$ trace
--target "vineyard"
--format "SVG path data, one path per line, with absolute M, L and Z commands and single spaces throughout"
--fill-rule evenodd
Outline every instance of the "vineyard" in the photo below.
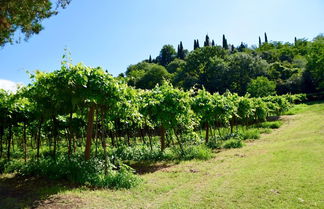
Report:
M 27 176 L 43 176 L 53 179 L 66 179 L 79 184 L 110 188 L 130 188 L 141 182 L 131 165 L 142 162 L 171 161 L 197 159 L 203 160 L 211 158 L 212 149 L 233 148 L 244 146 L 243 140 L 259 138 L 260 131 L 267 132 L 270 126 L 280 126 L 280 121 L 272 121 L 288 110 L 293 104 L 305 100 L 305 95 L 288 95 L 253 98 L 247 96 L 239 96 L 228 91 L 221 95 L 217 93 L 212 94 L 204 89 L 193 88 L 188 91 L 176 88 L 166 81 L 151 90 L 141 90 L 128 86 L 124 80 L 112 76 L 100 68 L 91 68 L 81 64 L 73 65 L 64 61 L 60 70 L 47 73 L 39 71 L 32 75 L 32 83 L 25 87 L 20 88 L 15 94 L 0 90 L 0 172 L 10 173 L 15 172 L 20 175 Z M 273 122 L 264 122 L 268 120 Z
M 324 208 L 324 34 L 322 30 L 324 26 L 324 1 L 267 1 L 265 5 L 252 1 L 145 1 L 5 0 L 0 1 L 0 209 L 37 209 L 158 208 L 187 209 L 224 208 L 279 209 Z

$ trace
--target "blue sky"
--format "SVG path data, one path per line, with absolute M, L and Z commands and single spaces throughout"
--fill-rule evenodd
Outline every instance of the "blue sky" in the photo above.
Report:
M 60 69 L 60 63 L 65 47 L 71 52 L 73 63 L 82 62 L 89 66 L 101 66 L 114 75 L 124 72 L 127 67 L 149 57 L 150 53 L 155 58 L 164 44 L 171 44 L 175 46 L 182 40 L 185 48 L 192 50 L 194 39 L 199 39 L 201 44 L 207 32 L 217 44 L 221 44 L 222 34 L 226 35 L 228 42 L 237 45 L 242 41 L 250 45 L 257 44 L 259 35 L 263 38 L 263 33 L 267 32 L 269 40 L 288 42 L 293 42 L 294 37 L 312 39 L 317 35 L 324 32 L 324 0 L 271 0 L 267 1 L 249 0 L 138 0 L 100 0 L 92 1 L 72 0 L 71 4 L 57 15 L 43 22 L 45 28 L 41 33 L 30 38 L 28 42 L 12 45 L 7 45 L 0 50 L 0 87 L 4 85 L 5 80 L 27 84 L 29 80 L 26 70 L 31 71 L 37 70 L 50 71 Z

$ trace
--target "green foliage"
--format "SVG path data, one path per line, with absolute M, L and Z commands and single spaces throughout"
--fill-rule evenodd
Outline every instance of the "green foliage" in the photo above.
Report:
M 282 121 L 267 121 L 269 122 L 264 122 L 256 125 L 256 127 L 263 128 L 277 129 L 280 128 L 283 123 Z
M 182 149 L 178 146 L 174 146 L 169 148 L 167 148 L 163 153 L 158 146 L 154 146 L 152 150 L 146 146 L 140 145 L 138 146 L 130 147 L 126 146 L 122 146 L 112 151 L 109 155 L 119 160 L 133 162 L 139 162 L 152 161 L 154 162 L 166 160 L 190 160 L 195 159 L 202 160 L 206 160 L 210 158 L 212 153 L 210 149 L 209 149 L 204 145 L 183 145 Z
M 156 86 L 153 90 L 149 92 L 145 92 L 144 100 L 145 104 L 144 103 L 142 111 L 143 115 L 149 118 L 156 123 L 157 127 L 163 126 L 166 129 L 171 131 L 175 129 L 179 129 L 183 130 L 188 131 L 193 129 L 195 124 L 195 117 L 193 112 L 190 108 L 190 103 L 191 101 L 189 92 L 185 92 L 173 87 L 172 85 L 165 81 L 161 86 Z
M 243 147 L 244 143 L 243 145 L 243 142 L 239 139 L 232 138 L 232 139 L 227 140 L 223 142 L 222 147 L 223 148 L 227 149 L 234 148 L 238 148 Z
M 145 161 L 158 161 L 166 159 L 165 153 L 161 151 L 158 146 L 153 146 L 151 150 L 150 147 L 142 145 L 138 145 L 140 146 L 135 146 L 131 147 L 127 146 L 120 146 L 116 149 L 112 149 L 110 154 L 109 155 L 117 159 L 119 159 L 125 161 L 138 161 L 136 162 Z
M 161 50 L 160 53 L 160 54 L 157 58 L 157 62 L 161 65 L 165 67 L 172 61 L 174 60 L 177 54 L 173 46 L 171 45 L 164 45 Z
M 318 90 L 324 90 L 324 35 L 319 35 L 321 36 L 316 37 L 310 47 L 308 56 L 307 57 L 307 70 L 310 74 L 315 87 Z
M 207 160 L 211 158 L 212 156 L 212 151 L 207 146 L 203 145 L 189 145 L 191 146 L 186 146 L 182 149 L 177 148 L 173 148 L 171 154 L 169 154 L 168 158 L 174 160 L 180 160 L 178 159 L 185 160 L 190 160 L 194 159 L 201 160 Z
M 250 80 L 259 76 L 266 75 L 266 74 L 268 70 L 269 66 L 267 62 L 259 58 L 246 53 L 236 53 L 234 54 L 229 56 L 227 60 L 229 63 L 229 68 L 231 69 L 230 78 L 229 76 L 227 83 L 228 81 L 229 90 L 232 92 L 236 92 L 241 95 L 243 95 L 246 93 L 248 82 L 249 84 Z
M 23 175 L 38 175 L 56 179 L 64 179 L 84 185 L 90 185 L 106 187 L 130 187 L 135 181 L 130 170 L 125 169 L 120 162 L 127 163 L 146 161 L 175 160 L 209 159 L 211 155 L 211 148 L 225 148 L 242 146 L 241 140 L 250 138 L 254 139 L 259 137 L 259 132 L 255 130 L 240 131 L 236 132 L 238 127 L 247 126 L 266 121 L 269 116 L 278 116 L 289 109 L 292 103 L 299 102 L 304 99 L 306 95 L 294 95 L 272 96 L 257 98 L 251 98 L 227 91 L 222 95 L 218 93 L 210 93 L 205 88 L 199 89 L 195 88 L 188 91 L 173 87 L 167 80 L 158 84 L 151 90 L 136 89 L 127 85 L 123 79 L 115 78 L 100 68 L 91 68 L 81 64 L 73 65 L 63 61 L 61 69 L 48 73 L 37 71 L 32 77 L 33 81 L 28 87 L 19 89 L 16 94 L 0 91 L 0 141 L 1 158 L 7 158 L 10 163 L 1 163 L 5 172 L 17 172 Z M 195 57 L 206 61 L 206 65 L 213 67 L 219 65 L 224 67 L 224 73 L 229 68 L 225 64 L 225 59 L 215 58 L 218 54 L 224 56 L 231 56 L 233 63 L 242 63 L 257 72 L 262 72 L 263 68 L 258 59 L 244 54 L 228 55 L 229 50 L 210 46 L 199 49 L 187 57 Z M 138 75 L 134 72 L 142 72 L 142 67 L 150 69 L 141 76 L 133 80 L 137 85 L 147 75 L 155 76 L 159 73 L 149 73 L 152 68 L 168 73 L 164 67 L 153 63 L 142 63 L 138 65 L 129 67 L 128 75 Z M 178 62 L 188 68 L 188 60 L 184 61 L 175 60 L 170 66 Z M 85 156 L 84 160 L 76 155 L 80 156 L 84 149 Z M 210 57 L 206 58 L 202 52 L 210 53 Z M 114 169 L 113 164 L 122 166 Z M 8 144 L 6 151 L 2 145 Z M 129 183 L 119 182 L 127 179 Z M 247 72 L 238 72 L 243 76 Z M 22 163 L 26 158 L 27 164 Z M 204 144 L 201 138 L 205 137 Z
M 166 67 L 168 72 L 171 73 L 180 73 L 184 68 L 186 64 L 187 63 L 183 60 L 179 59 L 176 59 L 174 60 L 167 65 L 167 67 Z
M 219 136 L 215 136 L 217 137 L 211 137 L 206 145 L 210 148 L 213 149 L 220 149 L 222 145 L 222 138 Z
M 204 47 L 199 47 L 199 40 L 194 40 L 194 50 L 187 54 L 187 50 L 183 49 L 182 42 L 178 45 L 178 53 L 176 54 L 172 45 L 165 45 L 161 51 L 159 56 L 154 60 L 150 59 L 149 62 L 157 63 L 166 67 L 174 85 L 188 90 L 193 87 L 205 88 L 211 93 L 217 92 L 224 93 L 229 90 L 240 95 L 244 95 L 248 92 L 247 87 L 250 82 L 258 77 L 265 77 L 270 80 L 264 85 L 259 85 L 254 88 L 250 89 L 251 94 L 256 96 L 274 95 L 273 86 L 276 85 L 276 93 L 280 95 L 290 93 L 294 94 L 304 92 L 310 92 L 321 91 L 323 81 L 321 68 L 323 49 L 323 35 L 320 35 L 312 41 L 308 41 L 304 39 L 296 39 L 294 44 L 275 41 L 265 41 L 263 44 L 259 36 L 259 48 L 249 47 L 242 42 L 240 46 L 235 46 L 227 43 L 227 40 L 223 34 L 223 47 L 215 45 L 207 35 L 204 43 Z M 136 86 L 134 83 L 146 73 L 142 69 L 128 75 L 130 85 Z M 143 65 L 143 61 L 136 65 Z M 126 73 L 130 70 L 134 66 L 131 66 Z M 173 62 L 177 58 L 181 58 Z M 259 91 L 258 87 L 262 87 Z
M 229 74 L 230 69 L 229 67 L 229 63 L 223 59 L 217 56 L 210 58 L 208 63 L 206 64 L 205 71 L 205 81 L 206 81 L 204 85 L 207 90 L 211 92 L 218 92 L 222 93 L 229 89 L 229 79 L 230 81 Z
M 253 97 L 263 97 L 271 95 L 273 95 L 276 93 L 275 88 L 276 90 L 276 86 L 275 82 L 268 80 L 266 77 L 260 76 L 255 79 L 251 80 L 247 87 L 247 92 Z
M 129 167 L 125 165 L 120 165 L 118 170 L 112 169 L 112 163 L 106 175 L 104 172 L 105 169 L 104 162 L 100 160 L 95 158 L 88 161 L 83 161 L 80 157 L 74 156 L 70 160 L 64 156 L 60 156 L 55 160 L 51 158 L 45 158 L 38 160 L 31 160 L 26 163 L 19 161 L 12 161 L 5 166 L 5 172 L 8 173 L 16 172 L 20 175 L 27 176 L 38 176 L 45 177 L 51 179 L 61 179 L 68 180 L 75 183 L 82 185 L 86 185 L 98 187 L 111 188 L 129 188 L 135 186 L 140 182 L 140 178 L 135 175 L 133 170 Z
M 295 105 L 292 107 L 287 111 L 282 114 L 287 115 L 294 115 L 298 113 L 300 113 L 304 111 L 308 108 L 308 105 L 304 104 L 297 104 L 299 105 Z
M 147 89 L 153 89 L 157 84 L 161 85 L 163 81 L 163 80 L 167 80 L 170 79 L 170 75 L 171 76 L 165 68 L 165 67 L 155 64 L 150 64 L 146 70 L 145 68 L 145 74 L 140 78 L 136 84 L 137 89 L 138 88 Z
M 57 8 L 53 7 L 53 1 L 48 0 L 40 1 L 21 0 L 21 1 L 10 0 L 0 1 L 0 46 L 4 46 L 5 44 L 14 42 L 14 36 L 17 30 L 20 29 L 22 34 L 24 34 L 26 41 L 32 34 L 38 34 L 43 28 L 42 23 L 41 25 L 42 20 L 46 19 L 56 14 L 57 14 Z M 66 5 L 69 4 L 71 0 L 57 0 L 58 6 L 65 8 Z M 20 40 L 18 38 L 17 42 Z
M 261 134 L 270 134 L 272 130 L 268 128 L 259 128 L 260 135 Z
M 136 65 L 132 65 L 127 68 L 126 74 L 128 77 L 128 84 L 137 88 L 146 89 L 150 89 L 154 88 L 157 84 L 161 85 L 164 79 L 165 80 L 170 80 L 171 78 L 171 74 L 167 71 L 165 67 L 158 64 L 153 63 L 141 62 Z
M 243 128 L 243 130 L 239 132 L 239 134 L 242 138 L 243 140 L 250 139 L 259 139 L 260 137 L 260 131 L 257 129 L 250 128 L 245 130 Z
M 216 46 L 214 47 L 206 47 L 198 48 L 194 51 L 190 52 L 186 59 L 186 65 L 183 73 L 181 76 L 182 84 L 183 82 L 183 88 L 188 89 L 194 86 L 195 84 L 201 86 L 206 84 L 205 79 L 205 68 L 209 62 L 211 58 L 215 57 L 216 56 L 222 58 L 224 58 L 227 53 L 222 47 Z
M 4 173 L 6 167 L 7 161 L 5 159 L 1 159 L 0 162 L 0 174 Z

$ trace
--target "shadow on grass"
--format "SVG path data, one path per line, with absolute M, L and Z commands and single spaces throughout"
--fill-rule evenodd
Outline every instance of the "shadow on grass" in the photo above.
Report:
M 270 122 L 276 121 L 280 120 L 280 116 L 269 116 L 269 118 L 268 116 L 266 120 Z
M 141 175 L 149 173 L 153 173 L 163 169 L 171 167 L 180 162 L 162 162 L 152 163 L 144 162 L 141 162 L 137 163 L 130 165 L 135 170 L 137 174 Z
M 72 201 L 58 200 L 55 194 L 68 190 L 78 187 L 65 182 L 59 181 L 53 181 L 42 178 L 28 177 L 29 178 L 11 175 L 9 176 L 0 176 L 0 208 L 3 209 L 35 208 L 75 208 L 76 206 L 74 202 L 72 205 Z M 62 204 L 59 205 L 50 205 L 54 202 L 58 202 Z
M 305 104 L 310 105 L 320 104 L 324 104 L 324 100 L 319 100 L 315 101 L 310 101 L 305 103 Z

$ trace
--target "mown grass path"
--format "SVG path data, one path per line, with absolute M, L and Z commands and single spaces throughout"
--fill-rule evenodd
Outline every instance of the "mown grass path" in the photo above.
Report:
M 130 190 L 91 190 L 82 188 L 57 190 L 55 194 L 47 196 L 44 201 L 38 202 L 37 208 L 123 208 L 259 208 L 324 208 L 324 103 L 310 105 L 297 115 L 283 117 L 284 125 L 270 134 L 262 135 L 261 139 L 249 143 L 243 148 L 223 151 L 216 154 L 211 160 L 182 162 L 178 164 L 163 168 L 155 172 L 142 175 L 144 182 L 139 186 Z

